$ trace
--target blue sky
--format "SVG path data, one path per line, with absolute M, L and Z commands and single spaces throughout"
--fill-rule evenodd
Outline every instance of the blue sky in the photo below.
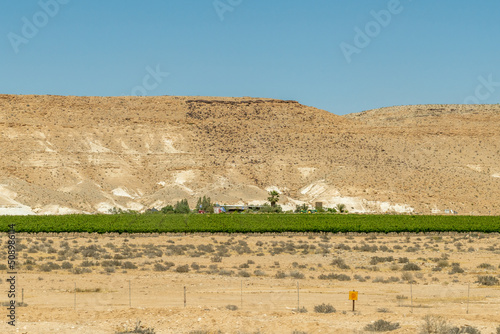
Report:
M 27 1 L 4 1 L 0 15 L 0 94 L 40 94 L 92 96 L 155 95 L 245 96 L 291 99 L 341 115 L 385 106 L 440 103 L 497 103 L 500 99 L 500 19 L 500 1 L 365 0 L 265 0 L 53 0 Z

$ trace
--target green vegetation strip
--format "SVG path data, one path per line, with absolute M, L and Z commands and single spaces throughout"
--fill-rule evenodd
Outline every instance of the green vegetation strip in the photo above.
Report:
M 246 233 L 291 232 L 377 232 L 385 233 L 396 232 L 445 232 L 449 231 L 464 232 L 500 232 L 500 216 L 421 216 L 399 215 L 363 215 L 307 214 L 216 214 L 118 214 L 116 215 L 74 215 L 52 216 L 0 216 L 0 231 L 5 232 L 9 230 L 8 224 L 15 224 L 17 232 L 35 233 L 40 232 L 90 232 L 105 233 L 109 232 L 128 233 L 160 233 L 165 232 L 184 233 L 205 232 Z

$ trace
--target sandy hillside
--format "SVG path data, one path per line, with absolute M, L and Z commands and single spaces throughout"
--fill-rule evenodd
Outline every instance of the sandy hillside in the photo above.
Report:
M 114 207 L 136 210 L 162 206 L 187 197 L 193 206 L 197 197 L 208 195 L 216 202 L 229 204 L 258 203 L 265 201 L 269 189 L 278 189 L 282 194 L 280 203 L 287 209 L 294 209 L 296 204 L 322 201 L 327 207 L 343 202 L 351 212 L 395 212 L 440 213 L 449 208 L 463 214 L 500 214 L 500 105 L 461 106 L 457 105 L 432 105 L 385 108 L 342 117 L 291 101 L 248 98 L 176 97 L 81 97 L 0 95 L 0 214 L 105 212 Z
M 419 333 L 427 315 L 440 316 L 451 326 L 476 328 L 483 334 L 496 334 L 496 328 L 500 326 L 500 250 L 498 234 L 449 234 L 363 235 L 350 234 L 230 235 L 92 235 L 84 234 L 38 235 L 18 234 L 19 265 L 17 278 L 18 304 L 23 299 L 27 306 L 17 307 L 18 326 L 12 331 L 3 320 L 0 325 L 1 333 L 59 333 L 112 334 L 133 329 L 138 320 L 145 327 L 154 329 L 157 334 L 299 334 L 352 334 L 370 333 L 365 327 L 380 319 L 400 326 L 387 334 Z M 347 294 L 351 289 L 360 292 L 354 313 Z M 0 261 L 6 263 L 6 235 L 1 234 Z M 335 313 L 317 313 L 314 308 L 323 304 L 335 308 Z M 0 302 L 8 302 L 7 295 L 1 295 Z M 2 284 L 8 276 L 2 270 Z M 184 287 L 186 287 L 186 306 L 184 306 Z M 303 312 L 297 314 L 297 305 Z M 2 317 L 7 309 L 2 308 Z

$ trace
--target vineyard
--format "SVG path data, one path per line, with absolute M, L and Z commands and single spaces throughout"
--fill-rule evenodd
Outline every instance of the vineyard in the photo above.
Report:
M 197 232 L 226 233 L 307 232 L 377 232 L 381 233 L 400 232 L 445 232 L 449 231 L 464 232 L 500 232 L 500 216 L 422 216 L 400 215 L 353 215 L 317 214 L 308 215 L 296 214 L 205 214 L 118 214 L 116 215 L 73 215 L 51 216 L 0 216 L 0 231 L 7 232 L 10 224 L 15 224 L 15 231 L 20 232 L 34 233 L 43 232 L 78 232 L 101 233 L 115 232 L 120 233 L 193 233 Z

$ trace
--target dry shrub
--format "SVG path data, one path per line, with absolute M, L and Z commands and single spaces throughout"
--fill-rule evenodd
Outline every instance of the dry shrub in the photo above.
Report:
M 420 330 L 419 334 L 449 334 L 449 327 L 446 321 L 446 320 L 441 317 L 437 316 L 432 316 L 428 315 L 424 317 L 424 322 L 421 327 Z
M 496 277 L 492 276 L 478 276 L 478 281 L 477 281 L 480 285 L 491 286 L 497 285 L 499 284 L 499 280 Z
M 155 332 L 154 328 L 144 328 L 144 327 L 140 325 L 141 321 L 138 321 L 134 329 L 130 331 L 120 332 L 116 332 L 116 334 L 155 334 Z
M 403 271 L 418 271 L 422 269 L 416 264 L 412 263 L 407 263 L 402 267 Z
M 424 324 L 422 324 L 419 334 L 482 334 L 477 328 L 470 326 L 461 327 L 461 328 L 454 326 L 449 325 L 446 320 L 439 316 L 433 316 L 427 315 L 424 319 Z
M 393 323 L 381 319 L 365 326 L 364 330 L 374 332 L 380 332 L 391 331 L 396 329 L 400 327 L 399 323 Z
M 314 306 L 314 311 L 317 313 L 335 313 L 336 311 L 336 310 L 332 305 L 323 303 L 324 304 Z
M 189 272 L 189 265 L 185 264 L 187 265 L 180 265 L 176 267 L 175 271 L 179 273 L 184 273 Z

